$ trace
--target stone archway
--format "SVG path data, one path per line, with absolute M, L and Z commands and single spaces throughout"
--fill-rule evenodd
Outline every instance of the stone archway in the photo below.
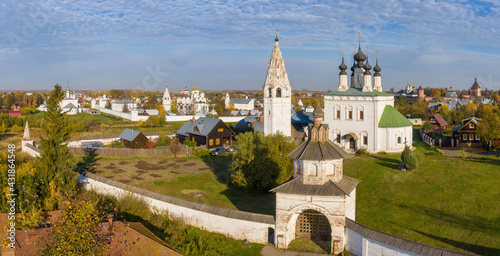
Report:
M 344 147 L 345 149 L 356 150 L 357 147 L 356 142 L 358 138 L 354 134 L 350 133 L 343 136 L 344 143 Z
M 298 217 L 296 223 L 295 236 L 301 238 L 305 238 L 322 242 L 327 242 L 331 241 L 331 226 L 326 216 L 318 211 L 312 210 L 304 210 Z

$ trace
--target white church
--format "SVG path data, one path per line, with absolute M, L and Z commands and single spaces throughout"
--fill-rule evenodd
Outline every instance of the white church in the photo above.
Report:
M 382 91 L 380 68 L 377 58 L 373 76 L 370 71 L 372 69 L 367 56 L 362 52 L 359 39 L 359 50 L 354 56 L 354 63 L 351 68 L 350 85 L 348 87 L 348 77 L 343 55 L 340 67 L 338 91 L 324 94 L 324 122 L 330 126 L 330 138 L 342 148 L 350 152 L 362 148 L 366 148 L 368 152 L 402 152 L 407 144 L 411 147 L 413 140 L 413 134 L 412 123 L 394 108 L 394 95 Z
M 324 123 L 329 125 L 329 136 L 333 142 L 349 152 L 363 148 L 372 153 L 384 151 L 389 152 L 402 152 L 407 144 L 411 147 L 413 139 L 412 123 L 408 120 L 394 108 L 394 95 L 383 92 L 379 65 L 377 56 L 376 65 L 372 70 L 376 72 L 372 75 L 368 57 L 361 51 L 360 38 L 358 51 L 354 56 L 354 63 L 351 69 L 350 87 L 348 83 L 347 67 L 342 56 L 342 62 L 340 66 L 339 83 L 337 91 L 324 94 Z M 263 88 L 264 100 L 264 135 L 280 132 L 291 137 L 291 88 L 279 46 L 279 40 L 276 36 L 275 45 L 268 66 L 268 70 Z
M 182 115 L 188 115 L 192 114 L 209 112 L 209 101 L 205 96 L 204 91 L 200 93 L 199 89 L 195 86 L 191 91 L 186 90 L 181 92 L 181 96 L 177 98 L 177 108 L 178 112 Z
M 67 115 L 74 115 L 82 112 L 83 111 L 81 107 L 79 107 L 78 100 L 75 96 L 74 92 L 70 90 L 69 86 L 67 86 L 67 88 L 65 92 L 65 96 L 61 101 L 59 104 L 63 111 L 64 113 L 65 111 Z M 43 111 L 47 111 L 47 104 L 45 103 L 40 105 L 37 109 L 38 110 Z

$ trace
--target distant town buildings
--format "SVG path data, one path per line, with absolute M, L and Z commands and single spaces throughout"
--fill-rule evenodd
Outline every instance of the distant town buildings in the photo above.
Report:
M 234 107 L 234 109 L 239 110 L 247 110 L 249 111 L 254 110 L 255 106 L 255 99 L 249 99 L 248 96 L 245 96 L 245 98 L 230 98 L 229 94 L 227 93 L 226 92 L 225 101 L 225 105 L 226 109 L 229 109 L 230 108 L 230 104 L 232 103 Z
M 177 108 L 178 112 L 182 115 L 189 115 L 198 113 L 202 113 L 209 112 L 209 102 L 204 93 L 199 91 L 196 85 L 191 91 L 185 90 L 182 91 L 180 96 L 176 99 L 177 101 Z

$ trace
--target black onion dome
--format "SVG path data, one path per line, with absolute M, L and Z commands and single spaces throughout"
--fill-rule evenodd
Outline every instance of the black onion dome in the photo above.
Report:
M 356 60 L 358 62 L 364 62 L 366 59 L 366 57 L 362 51 L 360 46 L 359 45 L 358 51 L 354 56 L 354 60 Z
M 344 71 L 348 68 L 345 64 L 344 59 L 344 57 L 342 57 L 342 62 L 340 66 L 339 64 L 339 69 L 343 71 Z
M 380 76 L 380 73 L 379 73 L 381 70 L 380 66 L 378 64 L 378 59 L 377 57 L 376 64 L 376 65 L 373 69 L 375 72 L 374 76 Z
M 363 70 L 364 68 L 367 72 L 368 71 L 372 68 L 368 61 L 368 57 L 367 60 L 366 64 L 363 66 Z

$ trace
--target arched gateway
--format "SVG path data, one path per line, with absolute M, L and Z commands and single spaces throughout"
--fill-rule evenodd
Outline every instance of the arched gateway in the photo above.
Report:
M 311 239 L 331 253 L 339 254 L 343 251 L 345 244 L 345 217 L 355 220 L 355 203 L 356 187 L 359 181 L 343 175 L 343 158 L 348 157 L 347 153 L 338 146 L 328 139 L 329 130 L 328 125 L 322 124 L 323 112 L 318 105 L 314 112 L 315 123 L 309 125 L 308 140 L 299 145 L 289 156 L 294 158 L 294 172 L 293 179 L 271 190 L 276 193 L 276 221 L 275 244 L 278 248 L 287 248 L 290 242 L 297 237 Z

